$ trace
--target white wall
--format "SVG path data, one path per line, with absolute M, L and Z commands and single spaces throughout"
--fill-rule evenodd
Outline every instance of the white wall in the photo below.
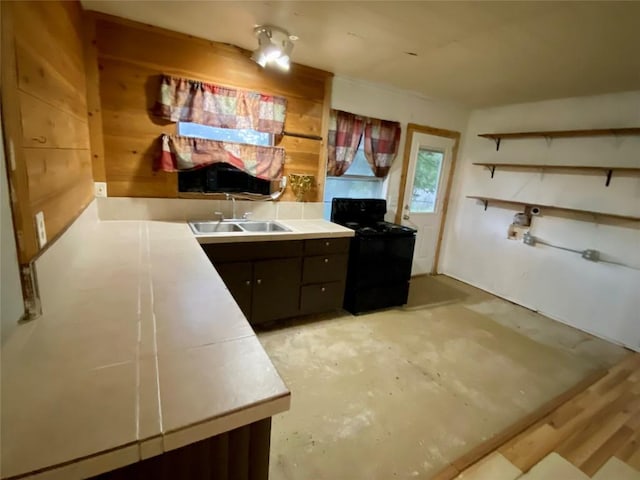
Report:
M 409 92 L 353 79 L 341 77 L 333 77 L 332 108 L 346 111 L 362 115 L 400 122 L 402 126 L 402 136 L 398 154 L 389 174 L 387 191 L 388 211 L 387 219 L 392 219 L 395 214 L 399 193 L 399 187 L 407 124 L 412 123 L 463 132 L 468 120 L 469 112 L 467 108 L 450 103 L 431 99 Z
M 24 309 L 17 257 L 17 253 L 12 220 L 5 159 L 4 149 L 0 148 L 0 267 L 1 276 L 0 281 L 0 324 L 2 339 L 6 338 L 15 327 L 24 313 Z M 0 124 L 0 146 L 2 145 L 2 128 Z
M 470 164 L 476 162 L 548 163 L 582 165 L 614 165 L 640 167 L 640 137 L 609 137 L 554 139 L 549 143 L 544 139 L 503 140 L 498 153 L 492 141 L 477 137 L 481 133 L 536 130 L 553 130 L 640 126 L 640 91 L 627 93 L 565 99 L 499 107 L 471 112 L 455 180 L 444 244 L 442 272 L 586 331 L 640 351 L 640 222 L 594 222 L 591 217 L 570 215 L 566 217 L 543 216 L 534 219 L 530 233 L 548 242 L 578 250 L 593 248 L 600 251 L 603 259 L 626 264 L 630 267 L 586 261 L 577 254 L 539 245 L 531 247 L 505 237 L 517 207 L 489 207 L 486 212 L 476 200 L 465 199 L 465 195 L 479 195 L 623 214 L 640 216 L 640 176 L 614 176 L 610 186 L 605 188 L 605 179 L 602 173 L 587 175 L 497 170 L 492 180 L 487 169 Z

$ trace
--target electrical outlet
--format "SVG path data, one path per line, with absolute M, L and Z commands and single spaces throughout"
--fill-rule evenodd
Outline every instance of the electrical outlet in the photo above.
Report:
M 600 255 L 599 251 L 592 249 L 587 249 L 582 252 L 582 258 L 586 259 L 587 260 L 595 262 L 599 261 L 600 257 Z
M 528 232 L 526 232 L 523 236 L 523 243 L 530 246 L 535 246 L 536 242 L 536 237 L 535 237 Z
M 44 214 L 41 210 L 40 212 L 36 213 L 35 217 L 36 227 L 36 231 L 38 236 L 38 240 L 40 248 L 43 248 L 47 242 L 47 238 L 44 218 Z
M 106 182 L 94 182 L 94 192 L 96 197 L 107 197 L 107 186 Z

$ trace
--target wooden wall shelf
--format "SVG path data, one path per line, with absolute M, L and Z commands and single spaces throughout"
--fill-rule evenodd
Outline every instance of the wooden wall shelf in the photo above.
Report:
M 528 202 L 524 202 L 516 200 L 511 200 L 488 197 L 480 196 L 467 196 L 467 198 L 478 200 L 483 202 L 485 210 L 490 203 L 499 204 L 505 204 L 518 205 L 532 207 L 538 207 L 545 210 L 563 212 L 587 214 L 599 217 L 604 217 L 632 221 L 640 221 L 640 216 L 619 215 L 610 213 L 564 207 Z
M 586 130 L 569 130 L 547 131 L 513 132 L 479 134 L 478 136 L 496 141 L 496 150 L 499 150 L 501 139 L 508 139 L 535 138 L 545 138 L 549 139 L 554 138 L 589 137 L 604 136 L 629 136 L 640 135 L 640 127 L 629 127 L 625 128 L 594 129 Z
M 562 170 L 566 170 L 578 173 L 585 172 L 600 172 L 604 173 L 606 177 L 605 186 L 609 186 L 613 172 L 627 173 L 636 173 L 640 174 L 640 167 L 628 167 L 606 166 L 602 165 L 598 166 L 559 165 L 541 164 L 502 163 L 501 163 L 477 163 L 472 165 L 483 166 L 489 169 L 492 178 L 494 178 L 495 169 L 499 167 L 510 169 L 539 169 Z

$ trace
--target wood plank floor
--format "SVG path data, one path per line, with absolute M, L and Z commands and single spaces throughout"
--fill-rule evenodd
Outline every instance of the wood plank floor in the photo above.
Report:
M 484 452 L 489 456 L 498 454 L 522 472 L 526 472 L 551 454 L 558 455 L 583 472 L 590 479 L 614 457 L 640 472 L 640 352 L 630 355 L 611 369 L 601 378 L 560 404 L 554 409 L 499 446 L 494 445 L 492 451 Z M 434 478 L 441 479 L 454 478 L 464 470 L 473 471 L 473 466 L 455 461 L 450 467 Z M 460 478 L 471 478 L 463 474 Z

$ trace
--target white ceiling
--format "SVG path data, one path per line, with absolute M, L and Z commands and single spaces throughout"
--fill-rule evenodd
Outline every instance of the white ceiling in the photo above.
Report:
M 128 1 L 82 0 L 84 8 L 98 11 L 253 50 L 258 45 L 252 31 L 255 24 L 270 24 L 279 26 L 300 37 L 292 55 L 294 62 L 330 71 L 336 74 L 384 84 L 472 107 L 478 107 L 640 89 L 640 2 L 500 2 L 362 1 Z

